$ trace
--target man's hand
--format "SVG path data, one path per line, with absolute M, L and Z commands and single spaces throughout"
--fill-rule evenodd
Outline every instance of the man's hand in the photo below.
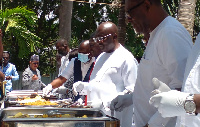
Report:
M 8 76 L 7 75 L 6 80 L 11 80 L 12 78 L 12 76 Z
M 132 94 L 127 94 L 123 95 L 118 95 L 116 98 L 111 101 L 110 108 L 112 112 L 113 110 L 121 112 L 124 108 L 130 106 L 132 104 L 133 104 L 132 98 Z
M 43 96 L 47 96 L 53 89 L 51 84 L 49 84 L 44 88 L 43 89 Z
M 79 81 L 73 84 L 73 92 L 76 97 L 78 94 L 78 92 L 80 92 L 84 89 L 88 90 L 86 89 L 89 84 L 90 83 L 86 82 Z
M 32 80 L 37 80 L 38 78 L 38 76 L 37 75 L 33 75 Z
M 187 96 L 190 94 L 188 93 L 186 93 L 180 92 L 176 90 L 170 90 L 172 91 L 160 93 L 155 95 L 151 97 L 149 103 L 153 105 L 155 107 L 159 109 L 157 110 L 161 113 L 162 117 L 169 117 L 180 116 L 184 114 L 185 114 L 184 104 Z

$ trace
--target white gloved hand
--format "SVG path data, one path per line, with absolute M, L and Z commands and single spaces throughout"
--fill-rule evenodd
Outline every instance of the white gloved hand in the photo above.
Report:
M 152 96 L 162 92 L 167 92 L 171 90 L 168 86 L 169 85 L 167 85 L 161 81 L 156 78 L 153 78 L 152 81 L 154 85 L 154 89 L 156 89 L 151 92 Z
M 83 104 L 83 100 L 84 99 L 80 98 L 76 101 L 81 105 Z
M 119 95 L 114 99 L 112 100 L 110 106 L 110 110 L 113 111 L 113 110 L 121 112 L 124 108 L 130 106 L 132 104 L 133 104 L 132 98 L 132 94 L 126 94 L 124 95 Z
M 102 101 L 98 100 L 100 101 L 93 101 L 91 104 L 92 108 L 99 109 L 100 109 L 104 106 L 103 105 Z
M 67 94 L 68 88 L 64 87 L 65 86 L 60 86 L 60 88 L 59 86 L 55 92 L 61 94 Z
M 184 105 L 186 98 L 189 94 L 190 93 L 186 93 L 180 92 L 176 90 L 170 90 L 172 91 L 160 93 L 155 95 L 151 97 L 149 103 L 156 107 L 160 113 L 161 113 L 162 117 L 169 117 L 180 116 L 186 113 L 184 107 Z
M 90 83 L 86 82 L 79 81 L 73 84 L 73 92 L 75 96 L 77 96 L 79 91 L 80 93 L 84 88 L 86 91 L 89 84 Z
M 43 96 L 47 96 L 53 89 L 51 84 L 49 84 L 44 88 L 43 89 Z

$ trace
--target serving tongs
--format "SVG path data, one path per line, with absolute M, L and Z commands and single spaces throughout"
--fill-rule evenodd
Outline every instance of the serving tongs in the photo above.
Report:
M 77 114 L 77 111 L 67 111 L 53 110 L 48 110 L 47 113 L 48 116 L 59 115 L 65 114 L 69 114 L 73 115 Z

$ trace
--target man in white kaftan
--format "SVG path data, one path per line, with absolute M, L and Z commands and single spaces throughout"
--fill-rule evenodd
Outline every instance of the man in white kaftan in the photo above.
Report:
M 83 87 L 84 90 L 88 90 L 88 100 L 95 104 L 101 102 L 100 106 L 99 106 L 101 110 L 102 110 L 108 115 L 112 115 L 110 109 L 109 110 L 111 100 L 117 96 L 118 95 L 122 95 L 132 93 L 134 89 L 135 83 L 137 76 L 137 65 L 138 65 L 137 61 L 131 53 L 120 44 L 118 42 L 117 37 L 117 33 L 118 33 L 116 25 L 110 22 L 104 22 L 98 26 L 94 40 L 98 43 L 103 52 L 103 53 L 99 55 L 97 59 L 88 84 L 85 84 L 81 85 L 76 83 L 73 85 L 74 89 L 78 92 L 80 92 L 81 91 L 80 86 Z M 120 123 L 121 127 L 131 127 L 132 123 L 133 111 L 133 105 L 128 106 L 130 107 L 125 108 L 125 110 L 121 112 L 116 112 L 115 111 L 114 116 L 120 120 Z

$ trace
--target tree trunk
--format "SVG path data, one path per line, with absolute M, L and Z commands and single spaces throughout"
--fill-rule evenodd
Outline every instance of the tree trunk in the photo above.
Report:
M 61 6 L 59 10 L 59 37 L 67 40 L 68 44 L 71 39 L 71 19 L 72 15 L 73 3 L 72 1 L 62 0 L 61 1 Z M 58 75 L 59 65 L 57 62 L 56 67 L 56 75 Z
M 61 1 L 61 7 L 59 11 L 59 34 L 60 38 L 64 38 L 65 39 L 69 42 L 71 38 L 71 21 L 72 13 L 73 3 L 72 1 L 62 0 Z
M 197 0 L 180 0 L 178 12 L 178 18 L 177 18 L 182 25 L 183 23 L 183 25 L 188 31 L 193 38 L 193 29 L 194 25 L 195 11 L 196 4 Z
M 119 44 L 120 42 L 123 46 L 125 42 L 126 30 L 125 15 L 125 5 L 124 7 L 125 3 L 125 0 L 120 0 L 121 5 L 119 9 L 118 25 L 118 31 L 119 29 L 118 34 L 118 38 Z

